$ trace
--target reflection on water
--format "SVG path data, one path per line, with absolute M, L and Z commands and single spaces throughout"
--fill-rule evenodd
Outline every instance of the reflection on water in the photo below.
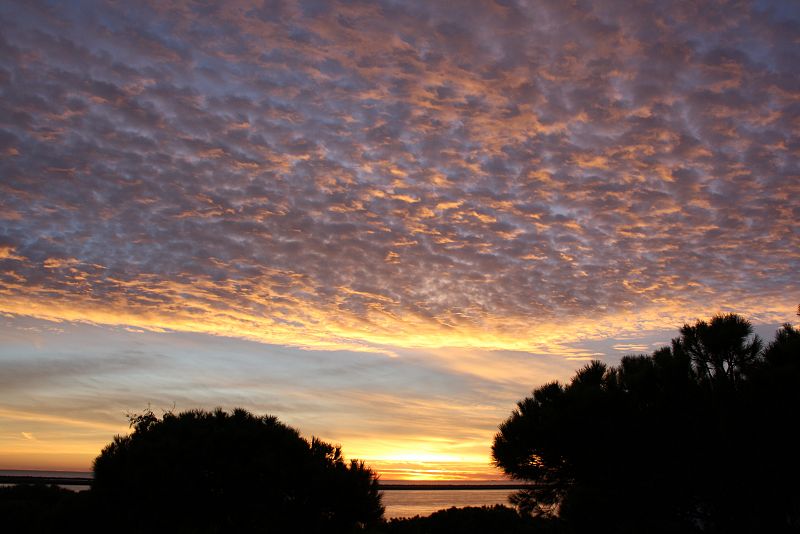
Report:
M 508 497 L 515 491 L 506 489 L 480 489 L 476 490 L 383 490 L 383 503 L 386 509 L 385 515 L 387 519 L 403 517 L 424 516 L 429 515 L 435 511 L 452 507 L 481 506 L 491 506 L 497 504 L 508 504 Z
M 32 470 L 0 470 L 0 476 L 50 478 L 92 478 L 92 472 L 82 471 L 54 471 Z M 85 491 L 90 489 L 90 485 L 68 483 L 66 484 L 56 484 L 57 486 L 74 491 Z M 16 484 L 0 483 L 0 487 L 6 487 L 15 485 Z

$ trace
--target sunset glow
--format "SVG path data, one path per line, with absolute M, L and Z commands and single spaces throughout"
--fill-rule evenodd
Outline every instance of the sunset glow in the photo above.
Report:
M 303 433 L 341 444 L 346 455 L 364 459 L 386 479 L 481 480 L 501 477 L 489 461 L 491 438 L 516 401 L 546 381 L 565 379 L 591 358 L 615 363 L 627 353 L 646 353 L 670 341 L 682 324 L 725 311 L 744 315 L 768 338 L 780 323 L 793 322 L 800 297 L 800 76 L 800 8 L 787 2 L 426 1 L 98 2 L 8 2 L 0 8 L 0 469 L 87 469 L 104 444 L 128 429 L 126 412 L 239 406 L 277 416 Z

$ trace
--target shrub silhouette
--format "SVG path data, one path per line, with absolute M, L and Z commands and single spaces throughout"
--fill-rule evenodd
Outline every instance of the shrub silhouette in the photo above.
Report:
M 96 502 L 115 525 L 121 523 L 133 532 L 349 532 L 361 526 L 379 521 L 383 514 L 376 474 L 358 461 L 344 462 L 340 449 L 316 439 L 305 441 L 295 429 L 281 423 L 273 416 L 258 417 L 240 408 L 229 414 L 219 409 L 213 412 L 196 410 L 175 414 L 167 413 L 160 419 L 150 411 L 131 417 L 133 432 L 129 435 L 115 438 L 95 460 L 92 493 Z
M 531 397 L 522 400 L 495 437 L 492 452 L 495 463 L 511 476 L 538 484 L 515 495 L 513 502 L 520 510 L 541 515 L 558 515 L 575 531 L 649 532 L 781 532 L 798 530 L 800 460 L 793 431 L 800 408 L 800 331 L 786 324 L 766 348 L 752 332 L 751 324 L 737 315 L 726 315 L 682 327 L 680 338 L 649 356 L 626 356 L 617 367 L 594 362 L 579 370 L 568 384 L 550 383 L 536 389 Z
M 17 486 L 0 487 L 0 528 L 5 532 L 20 534 L 32 534 L 58 532 L 100 532 L 95 529 L 91 519 L 93 517 L 91 503 L 87 492 L 75 492 L 52 485 L 22 484 Z

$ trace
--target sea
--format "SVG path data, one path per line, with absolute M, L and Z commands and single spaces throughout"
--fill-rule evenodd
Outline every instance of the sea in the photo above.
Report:
M 386 519 L 426 516 L 436 511 L 452 507 L 483 506 L 492 506 L 498 504 L 508 504 L 508 498 L 515 490 L 492 488 L 492 482 L 478 481 L 473 482 L 463 481 L 435 481 L 436 485 L 448 486 L 444 489 L 440 488 L 429 489 L 424 487 L 426 483 L 386 480 L 383 484 L 395 486 L 410 486 L 406 489 L 382 489 Z M 0 476 L 20 476 L 65 478 L 91 478 L 92 473 L 83 471 L 0 470 Z M 59 486 L 75 491 L 89 490 L 89 485 L 59 484 Z M 469 485 L 471 489 L 452 489 L 459 485 Z M 475 485 L 481 485 L 481 489 L 473 489 Z M 503 483 L 498 481 L 493 484 Z
M 489 487 L 478 489 L 435 489 L 383 490 L 383 504 L 385 508 L 385 515 L 387 519 L 430 515 L 436 511 L 452 507 L 483 506 L 492 506 L 498 504 L 508 505 L 509 496 L 516 490 L 502 489 L 493 489 Z
M 93 473 L 84 471 L 56 471 L 34 470 L 0 470 L 0 476 L 29 477 L 58 478 L 62 478 L 66 479 L 73 478 L 91 478 Z M 62 487 L 75 491 L 82 491 L 90 489 L 90 486 L 83 484 L 75 484 L 67 483 L 65 484 L 56 484 Z M 0 487 L 12 485 L 8 484 L 0 483 Z

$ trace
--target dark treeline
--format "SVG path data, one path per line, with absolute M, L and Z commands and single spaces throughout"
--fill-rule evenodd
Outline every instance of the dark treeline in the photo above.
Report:
M 340 448 L 316 439 L 306 440 L 294 429 L 269 416 L 259 417 L 241 409 L 228 413 L 219 409 L 212 412 L 196 410 L 176 414 L 168 413 L 159 419 L 151 410 L 130 417 L 133 430 L 128 436 L 117 436 L 94 461 L 91 491 L 74 492 L 51 486 L 22 485 L 0 489 L 0 526 L 6 532 L 224 533 L 276 532 L 343 533 L 359 531 L 379 523 L 383 514 L 376 474 L 359 461 L 345 462 Z
M 340 449 L 316 439 L 307 440 L 272 416 L 258 417 L 243 410 L 192 411 L 158 417 L 150 411 L 131 417 L 132 434 L 115 438 L 95 460 L 92 490 L 78 493 L 51 486 L 20 485 L 0 489 L 0 527 L 6 532 L 225 533 L 229 532 L 419 534 L 609 533 L 675 533 L 800 532 L 800 462 L 794 434 L 800 412 L 800 331 L 786 324 L 769 344 L 753 335 L 750 323 L 737 315 L 726 315 L 684 326 L 672 344 L 649 355 L 627 356 L 615 367 L 595 361 L 576 372 L 569 383 L 550 383 L 535 389 L 500 427 L 491 451 L 498 467 L 528 486 L 512 497 L 513 508 L 503 506 L 441 510 L 427 517 L 384 521 L 377 475 L 358 461 L 345 462 Z
M 496 436 L 492 451 L 497 465 L 514 478 L 540 483 L 539 487 L 519 492 L 511 500 L 525 513 L 558 518 L 569 531 L 650 532 L 795 532 L 800 530 L 800 464 L 796 435 L 800 412 L 800 332 L 787 323 L 766 346 L 744 318 L 730 314 L 684 326 L 672 344 L 649 355 L 624 357 L 617 367 L 594 362 L 579 370 L 567 385 L 556 382 L 538 387 L 531 397 L 522 400 Z
M 134 432 L 127 436 L 115 438 L 95 460 L 91 495 L 109 521 L 120 520 L 135 532 L 321 532 L 342 533 L 378 522 L 383 514 L 375 473 L 358 461 L 344 462 L 341 449 L 314 438 L 309 441 L 301 437 L 298 431 L 281 423 L 273 416 L 258 417 L 240 408 L 229 414 L 219 409 L 213 412 L 195 410 L 176 415 L 168 413 L 160 420 L 150 411 L 132 418 Z

